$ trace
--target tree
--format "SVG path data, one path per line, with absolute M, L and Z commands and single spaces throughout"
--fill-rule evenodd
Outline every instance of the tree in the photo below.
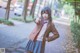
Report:
M 26 23 L 26 17 L 28 9 L 26 8 L 28 8 L 29 0 L 25 0 L 24 4 L 23 15 L 23 19 Z
M 9 19 L 10 7 L 11 0 L 8 0 L 6 9 L 5 18 L 7 21 Z
M 39 2 L 39 6 L 37 14 L 38 17 L 40 10 L 40 5 L 42 4 L 41 0 Z
M 80 38 L 80 33 L 77 32 L 80 32 L 80 1 L 76 2 L 78 1 L 73 2 L 76 4 L 74 4 L 75 14 L 75 20 L 73 20 L 77 22 L 73 24 L 78 24 L 75 26 L 77 26 L 76 30 L 77 29 L 75 34 L 76 38 L 74 36 L 74 39 L 78 41 L 76 41 L 76 46 L 78 49 L 78 53 L 80 53 L 80 40 L 79 36 Z M 78 17 L 77 18 L 77 16 L 78 16 Z
M 36 4 L 37 4 L 37 0 L 34 0 L 31 10 L 30 14 L 30 16 L 31 14 L 34 19 L 34 15 Z

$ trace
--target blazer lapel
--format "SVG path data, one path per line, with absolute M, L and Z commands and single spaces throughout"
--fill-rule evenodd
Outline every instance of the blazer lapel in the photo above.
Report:
M 42 27 L 42 24 L 38 25 L 36 25 L 36 26 L 31 33 L 29 37 L 31 40 L 36 40 L 37 37 Z

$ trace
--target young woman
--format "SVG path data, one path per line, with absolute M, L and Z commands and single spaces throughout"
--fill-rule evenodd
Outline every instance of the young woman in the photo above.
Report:
M 40 18 L 36 18 L 38 19 L 34 22 L 36 22 L 36 26 L 33 31 L 32 31 L 30 35 L 30 39 L 27 44 L 27 48 L 26 46 L 27 50 L 27 53 L 44 53 L 45 49 L 46 40 L 47 41 L 49 42 L 54 40 L 58 38 L 59 36 L 58 32 L 55 27 L 54 24 L 53 22 L 52 24 L 51 10 L 49 7 L 44 7 L 41 12 L 41 17 Z M 52 34 L 53 35 L 50 34 L 51 32 Z

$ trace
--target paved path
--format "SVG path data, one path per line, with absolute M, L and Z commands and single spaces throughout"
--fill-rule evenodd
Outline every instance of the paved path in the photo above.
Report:
M 25 48 L 28 40 L 25 38 L 28 38 L 30 33 L 34 27 L 35 25 L 36 24 L 32 22 L 30 23 L 26 23 L 14 21 L 12 20 L 15 24 L 15 26 L 9 26 L 1 24 L 0 25 L 0 48 L 4 48 L 4 47 L 9 49 L 6 51 L 9 51 L 8 53 L 10 52 L 11 53 L 10 51 L 11 50 L 12 52 L 13 53 L 25 53 Z M 67 36 L 67 34 L 71 33 L 70 32 L 70 28 L 69 25 L 63 24 L 65 22 L 61 22 L 58 20 L 54 20 L 55 27 L 56 27 L 60 35 L 61 36 L 57 39 L 51 42 L 46 42 L 46 46 L 45 53 L 65 53 L 65 50 L 63 46 L 63 42 L 64 44 Z M 12 47 L 10 46 L 14 45 L 14 48 L 9 48 L 7 47 Z

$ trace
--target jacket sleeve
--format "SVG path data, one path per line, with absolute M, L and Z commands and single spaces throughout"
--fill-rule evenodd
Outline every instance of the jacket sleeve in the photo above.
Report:
M 46 38 L 49 40 L 46 41 L 50 42 L 48 41 L 52 41 L 58 38 L 59 36 L 59 34 L 56 28 L 55 27 L 55 26 L 52 22 L 51 26 L 51 30 L 52 34 L 48 36 L 50 37 Z

